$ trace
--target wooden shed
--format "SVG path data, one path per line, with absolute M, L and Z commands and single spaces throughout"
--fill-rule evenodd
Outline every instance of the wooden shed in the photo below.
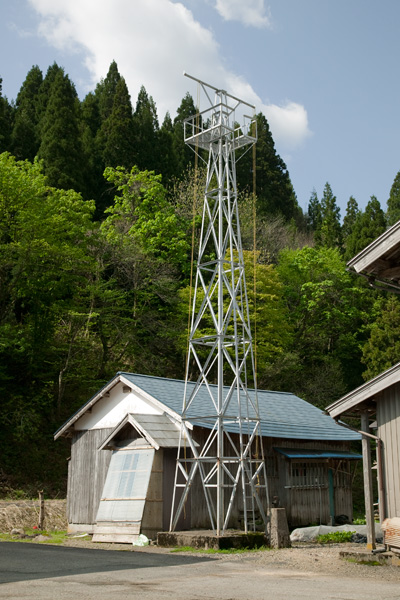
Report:
M 377 470 L 379 482 L 378 488 L 380 493 L 379 504 L 380 518 L 381 522 L 386 518 L 400 517 L 400 362 L 383 373 L 366 383 L 329 406 L 327 410 L 333 418 L 340 418 L 346 416 L 364 417 L 364 425 L 362 429 L 377 442 Z M 365 461 L 370 462 L 369 456 L 365 456 Z M 370 473 L 370 467 L 366 474 Z
M 361 417 L 364 477 L 364 485 L 368 531 L 368 547 L 375 547 L 373 498 L 372 491 L 372 465 L 370 445 L 371 438 L 376 442 L 377 454 L 377 467 L 379 498 L 379 512 L 381 524 L 387 517 L 391 519 L 400 517 L 400 362 L 394 366 L 327 407 L 327 411 L 334 419 L 339 419 L 344 415 Z M 366 278 L 372 287 L 400 294 L 400 220 L 348 262 L 348 269 Z
M 156 532 L 169 529 L 172 497 L 180 427 L 180 415 L 185 381 L 119 372 L 56 432 L 55 438 L 65 436 L 71 438 L 71 457 L 69 462 L 67 503 L 69 531 L 94 533 L 94 540 L 130 542 L 140 533 L 154 539 Z M 338 515 L 352 516 L 352 478 L 359 455 L 351 452 L 351 443 L 361 438 L 358 434 L 343 428 L 321 410 L 290 393 L 258 390 L 258 398 L 269 492 L 269 503 L 286 508 L 289 523 L 293 526 L 307 525 L 313 522 L 330 523 Z M 200 481 L 195 480 L 177 529 L 208 529 L 210 525 Z M 187 421 L 196 442 L 201 447 L 210 433 L 206 423 L 201 423 L 197 413 L 195 422 Z M 243 510 L 240 494 L 232 511 L 230 526 L 241 529 Z M 207 393 L 204 398 L 204 414 L 208 414 L 207 397 Z M 232 425 L 231 437 L 238 435 Z

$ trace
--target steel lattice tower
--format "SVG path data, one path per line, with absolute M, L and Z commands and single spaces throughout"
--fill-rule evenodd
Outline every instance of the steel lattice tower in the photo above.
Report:
M 207 173 L 199 248 L 192 309 L 182 416 L 181 441 L 178 453 L 170 529 L 174 531 L 195 477 L 200 476 L 212 528 L 217 535 L 223 535 L 228 525 L 235 497 L 242 493 L 245 532 L 254 528 L 257 508 L 266 528 L 267 522 L 262 500 L 268 502 L 267 484 L 259 417 L 252 342 L 238 211 L 236 176 L 236 150 L 250 148 L 257 141 L 255 107 L 223 91 L 192 77 L 202 89 L 209 104 L 206 110 L 186 120 L 184 124 L 185 142 L 193 147 L 198 154 L 208 152 Z M 192 424 L 206 425 L 211 431 L 202 449 L 195 443 L 186 420 L 190 418 Z M 198 374 L 196 382 L 189 381 L 189 372 L 194 365 Z M 247 377 L 254 381 L 254 391 L 247 391 Z M 238 126 L 234 118 L 240 113 L 244 125 Z M 252 116 L 243 115 L 243 111 L 251 109 Z

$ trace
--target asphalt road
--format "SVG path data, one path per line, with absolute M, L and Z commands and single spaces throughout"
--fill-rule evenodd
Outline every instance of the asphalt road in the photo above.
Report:
M 125 552 L 59 547 L 32 544 L 0 542 L 0 597 L 9 600 L 62 600 L 77 597 L 83 600 L 129 599 L 152 600 L 168 599 L 175 600 L 255 600 L 265 599 L 280 600 L 364 600 L 369 597 L 378 600 L 400 600 L 400 586 L 398 582 L 375 581 L 368 579 L 321 575 L 311 572 L 295 570 L 282 565 L 261 566 L 251 558 L 244 560 L 231 560 L 227 557 L 222 560 L 206 557 L 147 552 Z

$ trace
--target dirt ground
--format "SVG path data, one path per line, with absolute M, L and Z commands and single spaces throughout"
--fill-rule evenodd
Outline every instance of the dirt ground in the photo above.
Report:
M 33 543 L 0 542 L 0 600 L 69 600 L 77 595 L 86 600 L 108 600 L 114 597 L 125 600 L 139 597 L 144 600 L 251 600 L 270 598 L 281 600 L 292 598 L 296 600 L 363 600 L 370 598 L 377 600 L 400 600 L 400 568 L 391 566 L 371 566 L 352 563 L 339 558 L 339 551 L 356 546 L 342 544 L 334 546 L 298 545 L 290 549 L 226 554 L 174 553 L 169 549 L 150 546 L 135 548 L 129 545 L 96 544 L 80 539 L 69 539 L 64 547 Z
M 222 561 L 231 562 L 246 562 L 258 567 L 273 567 L 283 571 L 312 572 L 334 576 L 372 579 L 376 581 L 383 581 L 400 582 L 400 567 L 389 565 L 366 565 L 355 563 L 340 557 L 340 551 L 349 549 L 362 550 L 364 545 L 346 543 L 328 545 L 295 543 L 292 548 L 251 552 L 236 554 L 217 554 L 207 555 Z M 153 545 L 142 547 L 134 547 L 128 544 L 93 543 L 81 538 L 70 538 L 64 544 L 65 546 L 131 552 L 161 553 L 166 554 L 171 552 L 171 548 L 163 548 Z M 183 552 L 179 554 L 193 554 Z

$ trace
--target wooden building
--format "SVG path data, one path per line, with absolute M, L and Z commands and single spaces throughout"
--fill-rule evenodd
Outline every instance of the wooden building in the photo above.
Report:
M 395 519 L 400 518 L 400 362 L 394 366 L 327 407 L 329 413 L 335 420 L 347 415 L 361 417 L 361 428 L 363 435 L 363 444 L 364 485 L 366 504 L 366 511 L 368 530 L 368 547 L 375 547 L 373 503 L 370 440 L 375 440 L 377 449 L 377 467 L 379 498 L 379 511 L 381 524 L 386 518 Z M 372 287 L 400 294 L 400 221 L 391 227 L 348 262 L 348 268 L 367 279 Z M 400 540 L 400 529 L 398 535 Z
M 369 439 L 374 439 L 377 443 L 377 465 L 380 519 L 382 523 L 385 518 L 400 517 L 400 362 L 394 366 L 378 376 L 364 384 L 331 405 L 327 409 L 332 418 L 341 418 L 347 416 L 357 416 L 365 419 L 363 428 L 368 435 Z M 364 460 L 370 465 L 371 460 L 367 455 Z M 369 465 L 366 475 L 370 477 L 371 469 Z
M 180 415 L 185 381 L 176 380 L 119 372 L 56 432 L 55 439 L 64 436 L 71 438 L 71 454 L 68 473 L 68 514 L 69 530 L 94 533 L 94 541 L 116 540 L 130 542 L 141 532 L 152 539 L 156 532 L 169 529 L 171 506 L 180 427 Z M 258 398 L 269 491 L 269 503 L 286 508 L 289 523 L 293 526 L 307 525 L 313 522 L 330 523 L 337 514 L 352 517 L 352 479 L 355 466 L 360 456 L 350 451 L 352 442 L 361 438 L 358 434 L 343 428 L 321 410 L 290 393 L 258 391 Z M 178 529 L 209 529 L 210 525 L 200 481 L 195 481 L 179 523 Z M 210 433 L 206 423 L 200 423 L 197 416 L 196 425 L 187 421 L 200 448 Z M 230 527 L 240 528 L 243 516 L 240 493 L 232 512 Z M 209 413 L 209 395 L 204 394 L 204 415 Z M 230 436 L 238 435 L 233 424 Z

